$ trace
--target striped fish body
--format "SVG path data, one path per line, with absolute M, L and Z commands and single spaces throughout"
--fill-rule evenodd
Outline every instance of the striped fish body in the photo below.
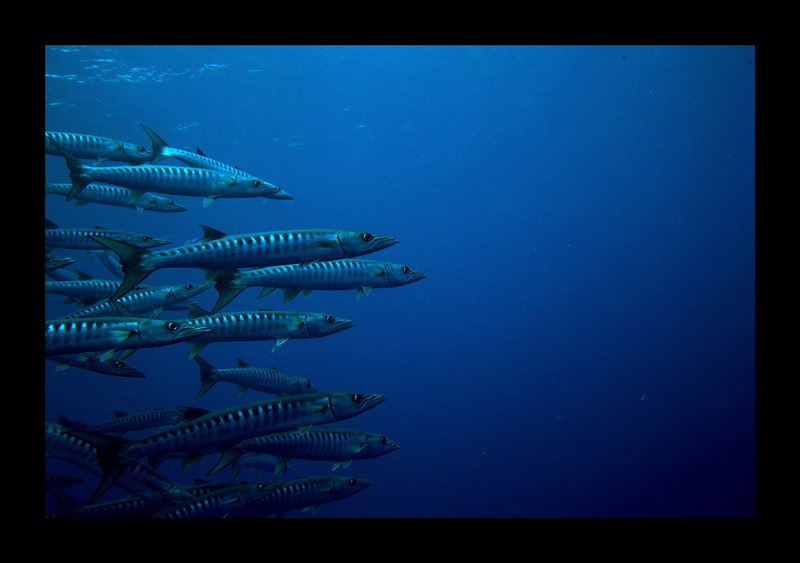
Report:
M 324 460 L 341 462 L 378 457 L 396 450 L 398 446 L 396 442 L 380 434 L 358 430 L 330 427 L 332 428 L 312 428 L 303 432 L 293 431 L 274 433 L 246 440 L 235 446 L 246 452 L 268 453 L 282 459 L 284 464 L 286 460 L 294 458 L 312 460 Z
M 191 267 L 213 269 L 248 267 L 309 262 L 331 258 L 341 258 L 349 255 L 339 238 L 350 236 L 348 232 L 326 229 L 314 229 L 256 233 L 240 235 L 224 235 L 204 226 L 205 237 L 203 241 L 160 251 L 153 251 L 143 258 L 142 266 L 152 269 L 170 267 Z M 372 252 L 396 242 L 393 238 L 389 244 L 365 244 L 358 249 L 363 253 Z M 375 237 L 365 233 L 371 240 L 375 238 L 385 239 L 389 237 Z
M 120 282 L 114 281 L 95 279 L 79 279 L 71 281 L 45 281 L 45 293 L 52 293 L 66 296 L 72 300 L 82 303 L 93 303 L 100 300 L 109 298 L 118 289 Z
M 71 154 L 78 158 L 89 159 L 100 161 L 110 160 L 135 164 L 143 164 L 152 160 L 154 153 L 144 147 L 110 138 L 83 134 L 45 131 L 45 154 L 61 156 L 61 151 L 51 142 L 54 140 Z
M 106 229 L 99 227 L 92 229 L 73 229 L 53 227 L 45 228 L 44 235 L 44 242 L 45 248 L 64 248 L 84 250 L 105 250 L 105 247 L 90 237 L 101 236 L 124 242 L 142 248 L 161 246 L 168 244 L 168 240 L 130 232 Z
M 193 358 L 198 364 L 200 368 L 201 388 L 195 399 L 199 399 L 215 384 L 220 381 L 231 383 L 237 386 L 239 390 L 239 398 L 248 389 L 280 395 L 308 393 L 317 391 L 316 387 L 307 379 L 275 368 L 267 368 L 251 366 L 241 359 L 237 358 L 238 367 L 217 369 L 199 356 Z
M 276 487 L 267 495 L 248 504 L 239 510 L 232 511 L 228 516 L 233 518 L 248 517 L 262 517 L 270 514 L 281 513 L 293 510 L 311 508 L 316 512 L 321 504 L 346 498 L 364 490 L 372 484 L 369 480 L 350 477 L 317 476 L 289 480 Z
M 248 483 L 231 485 L 227 487 L 217 489 L 191 499 L 186 500 L 152 514 L 151 518 L 185 519 L 190 518 L 221 518 L 226 516 L 235 509 L 241 510 L 261 497 L 266 495 L 279 485 L 275 483 Z
M 131 432 L 171 425 L 184 420 L 184 413 L 177 409 L 156 409 L 151 411 L 129 414 L 117 411 L 113 419 L 93 425 L 83 424 L 68 420 L 62 416 L 60 422 L 62 426 L 90 432 L 120 435 Z
M 133 317 L 89 317 L 78 319 L 58 319 L 45 321 L 45 357 L 91 351 L 142 348 L 168 345 L 204 333 L 206 329 L 180 321 L 157 319 L 145 319 Z
M 216 288 L 222 300 L 229 291 L 240 291 L 247 287 L 260 286 L 266 289 L 261 296 L 276 288 L 284 290 L 284 304 L 288 303 L 301 291 L 307 293 L 313 290 L 357 290 L 357 298 L 375 288 L 385 288 L 401 286 L 423 279 L 425 275 L 404 265 L 382 261 L 352 258 L 327 261 L 319 261 L 303 264 L 293 264 L 274 266 L 245 271 L 237 271 L 230 276 L 222 275 L 217 277 Z
M 104 301 L 76 311 L 61 318 L 71 318 L 120 315 L 116 303 L 120 304 L 129 312 L 135 314 L 147 313 L 160 310 L 183 302 L 208 288 L 209 284 L 196 285 L 192 284 L 182 284 L 169 286 L 151 287 L 130 292 L 115 302 Z
M 163 430 L 125 444 L 120 451 L 120 458 L 132 460 L 144 457 L 156 457 L 174 452 L 197 452 L 204 453 L 212 449 L 232 444 L 262 434 L 281 431 L 313 424 L 320 424 L 351 417 L 375 406 L 384 400 L 384 396 L 353 393 L 315 393 L 291 395 L 215 410 L 176 424 Z
M 127 188 L 105 184 L 97 184 L 93 183 L 88 185 L 74 198 L 78 205 L 89 203 L 94 203 L 135 209 L 140 211 L 144 210 L 167 213 L 187 211 L 186 207 L 175 202 L 171 199 L 154 194 L 146 192 L 137 197 Z M 65 183 L 45 183 L 45 194 L 57 195 L 67 197 L 71 188 L 71 184 Z
M 202 226 L 205 238 L 200 242 L 162 250 L 150 251 L 97 235 L 95 240 L 119 255 L 125 275 L 122 286 L 111 300 L 118 298 L 144 279 L 151 272 L 161 268 L 200 268 L 208 270 L 220 270 L 244 267 L 261 267 L 272 265 L 311 262 L 315 260 L 328 260 L 356 256 L 377 251 L 397 243 L 395 238 L 362 232 L 327 229 L 314 229 L 256 233 L 241 235 L 228 235 L 206 226 Z
M 107 358 L 97 353 L 79 353 L 77 354 L 61 355 L 51 356 L 46 359 L 57 363 L 56 370 L 59 371 L 70 367 L 74 367 L 107 375 L 123 377 L 144 378 L 144 373 L 123 362 L 116 358 Z
M 194 357 L 207 343 L 217 342 L 267 340 L 275 340 L 273 351 L 279 346 L 290 339 L 323 337 L 356 326 L 353 321 L 321 313 L 271 310 L 259 310 L 224 313 L 188 318 L 183 321 L 200 329 L 206 329 L 206 332 L 192 339 L 190 357 Z

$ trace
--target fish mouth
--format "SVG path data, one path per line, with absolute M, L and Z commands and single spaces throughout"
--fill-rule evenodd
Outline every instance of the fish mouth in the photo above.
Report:
M 284 191 L 276 186 L 274 191 L 270 191 L 269 193 L 265 193 L 264 197 L 271 199 L 286 200 L 292 200 L 294 199 L 292 195 Z
M 394 237 L 381 235 L 374 235 L 370 243 L 373 248 L 380 249 L 386 248 L 395 244 L 396 244 L 400 241 Z

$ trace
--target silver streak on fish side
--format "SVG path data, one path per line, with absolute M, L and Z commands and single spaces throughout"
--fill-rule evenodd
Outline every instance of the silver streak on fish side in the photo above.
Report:
M 396 239 L 366 232 L 332 229 L 316 229 L 263 232 L 238 235 L 227 235 L 217 230 L 201 225 L 205 238 L 200 242 L 158 251 L 150 251 L 100 235 L 92 239 L 119 255 L 125 277 L 118 290 L 110 299 L 117 299 L 143 280 L 153 271 L 163 268 L 199 268 L 212 272 L 211 279 L 221 270 L 244 267 L 262 267 L 274 265 L 312 262 L 316 260 L 331 260 L 358 256 L 383 249 L 398 243 Z
M 163 430 L 135 440 L 127 440 L 105 435 L 73 431 L 77 436 L 91 445 L 98 451 L 97 457 L 104 474 L 89 502 L 99 497 L 139 458 L 146 457 L 155 459 L 166 454 L 181 452 L 187 454 L 184 467 L 188 467 L 212 449 L 232 444 L 256 436 L 316 424 L 333 422 L 353 417 L 385 401 L 384 395 L 341 392 L 291 395 L 211 411 L 173 425 Z

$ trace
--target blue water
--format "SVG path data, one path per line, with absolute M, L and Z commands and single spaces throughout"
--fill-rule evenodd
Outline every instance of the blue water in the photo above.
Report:
M 301 228 L 342 228 L 395 236 L 400 243 L 368 257 L 410 265 L 428 276 L 414 285 L 374 291 L 356 302 L 354 292 L 316 291 L 285 308 L 331 313 L 355 320 L 356 327 L 322 339 L 289 341 L 272 354 L 272 342 L 210 343 L 200 355 L 217 367 L 233 367 L 238 356 L 253 365 L 272 366 L 309 378 L 322 390 L 385 393 L 385 403 L 341 425 L 382 433 L 400 442 L 399 451 L 333 472 L 371 479 L 373 486 L 355 496 L 288 517 L 751 517 L 755 515 L 754 120 L 755 49 L 751 46 L 312 46 L 47 46 L 45 52 L 45 129 L 106 136 L 150 146 L 139 122 L 149 125 L 174 147 L 195 150 L 263 177 L 295 196 L 293 201 L 222 199 L 205 208 L 199 199 L 174 197 L 190 209 L 188 213 L 162 214 L 89 204 L 79 207 L 49 194 L 44 214 L 61 227 L 103 226 L 169 238 L 175 245 L 201 237 L 200 223 L 230 234 Z M 88 424 L 109 419 L 113 409 L 129 412 L 185 406 L 213 409 L 267 397 L 251 390 L 238 400 L 234 386 L 221 383 L 195 402 L 200 375 L 184 343 L 138 351 L 126 361 L 147 374 L 147 379 L 123 379 L 72 369 L 58 372 L 45 360 L 45 417 L 55 423 L 58 413 Z M 176 460 L 163 462 L 158 471 L 184 485 L 204 475 L 218 457 L 211 454 L 185 472 Z M 283 307 L 279 292 L 260 300 L 253 288 L 238 296 L 224 311 Z M 200 270 L 159 270 L 146 280 L 151 285 L 202 281 Z M 74 267 L 99 278 L 114 279 L 98 260 L 79 251 L 57 251 L 78 258 Z M 295 460 L 285 477 L 331 473 L 331 463 Z M 69 181 L 63 157 L 45 156 L 45 181 Z M 45 296 L 45 314 L 50 318 L 72 311 L 58 296 Z M 89 477 L 67 492 L 84 502 L 97 482 Z M 212 288 L 196 299 L 209 310 L 217 295 Z M 47 469 L 80 475 L 62 462 L 50 460 Z

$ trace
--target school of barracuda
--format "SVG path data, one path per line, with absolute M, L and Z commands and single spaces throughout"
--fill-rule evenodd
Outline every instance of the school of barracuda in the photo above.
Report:
M 77 308 L 63 317 L 45 320 L 45 357 L 60 369 L 72 367 L 112 376 L 141 378 L 147 375 L 125 362 L 138 349 L 187 343 L 201 380 L 196 400 L 221 381 L 238 386 L 239 398 L 247 389 L 266 394 L 262 400 L 211 410 L 183 406 L 130 414 L 117 411 L 112 419 L 91 424 L 63 416 L 45 424 L 45 456 L 63 460 L 98 480 L 90 499 L 74 499 L 68 487 L 85 479 L 83 475 L 45 475 L 45 487 L 58 506 L 47 518 L 252 518 L 281 516 L 298 509 L 319 511 L 320 505 L 351 496 L 371 486 L 370 480 L 331 473 L 259 482 L 233 481 L 244 467 L 268 471 L 275 475 L 288 471 L 290 459 L 333 461 L 332 470 L 398 450 L 398 443 L 384 435 L 355 429 L 323 426 L 357 416 L 386 400 L 379 393 L 319 391 L 309 379 L 279 369 L 253 366 L 238 357 L 236 366 L 213 366 L 199 355 L 207 344 L 260 340 L 274 341 L 273 351 L 293 338 L 321 338 L 353 327 L 355 322 L 326 312 L 271 310 L 221 312 L 241 292 L 252 287 L 262 288 L 259 298 L 278 288 L 283 291 L 285 306 L 301 291 L 305 295 L 314 290 L 355 290 L 357 299 L 376 288 L 398 287 L 424 279 L 424 274 L 399 264 L 360 257 L 398 243 L 390 236 L 345 230 L 317 229 L 228 234 L 202 224 L 203 240 L 165 249 L 171 242 L 152 233 L 132 233 L 104 228 L 59 226 L 45 219 L 45 292 L 62 295 Z M 171 147 L 150 128 L 141 123 L 153 149 L 115 139 L 79 133 L 45 132 L 45 154 L 64 159 L 72 183 L 45 183 L 45 193 L 82 205 L 90 203 L 163 213 L 189 211 L 167 196 L 200 197 L 205 207 L 220 198 L 294 199 L 289 193 L 259 177 L 196 152 Z M 186 484 L 174 482 L 157 473 L 158 464 L 168 459 L 182 458 L 184 470 L 213 452 L 220 455 L 209 476 L 231 467 L 231 481 Z M 75 259 L 58 256 L 58 249 L 93 250 L 119 279 L 95 279 L 70 268 Z M 141 285 L 150 272 L 164 268 L 198 268 L 205 272 L 204 284 Z M 204 311 L 191 298 L 214 285 L 219 296 L 211 311 Z M 171 321 L 160 317 L 161 310 L 187 311 L 184 319 Z M 120 500 L 99 500 L 113 486 L 128 494 Z M 171 158 L 181 163 L 175 166 L 157 164 Z M 124 437 L 138 431 L 150 432 L 136 438 Z

